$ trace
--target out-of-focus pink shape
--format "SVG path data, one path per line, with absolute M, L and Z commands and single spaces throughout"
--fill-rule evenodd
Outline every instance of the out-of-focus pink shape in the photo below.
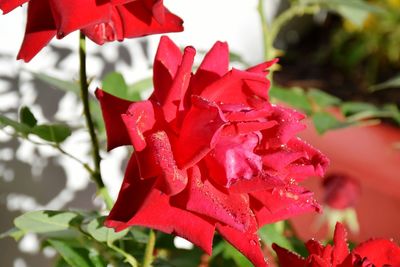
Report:
M 395 127 L 383 124 L 368 126 L 351 127 L 337 130 L 329 131 L 323 135 L 318 135 L 309 121 L 308 128 L 300 134 L 302 138 L 318 148 L 332 160 L 327 173 L 341 173 L 357 179 L 360 184 L 362 193 L 355 207 L 359 219 L 360 231 L 357 235 L 350 235 L 350 240 L 361 241 L 373 237 L 393 238 L 398 242 L 400 238 L 399 228 L 400 222 L 400 152 L 393 144 L 400 141 L 400 129 Z M 307 240 L 313 237 L 322 238 L 326 236 L 326 228 L 317 231 L 309 225 L 314 225 L 318 215 L 308 214 L 293 219 L 294 225 L 302 239 Z M 303 184 L 312 191 L 316 193 L 317 199 L 323 200 L 323 190 L 318 179 L 310 179 Z

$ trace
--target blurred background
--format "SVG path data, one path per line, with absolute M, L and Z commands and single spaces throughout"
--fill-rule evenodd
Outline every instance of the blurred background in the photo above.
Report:
M 272 74 L 273 84 L 270 94 L 273 102 L 291 106 L 307 114 L 307 129 L 301 136 L 331 158 L 331 166 L 325 179 L 309 179 L 306 186 L 313 191 L 324 208 L 324 213 L 300 216 L 289 222 L 292 228 L 304 241 L 314 237 L 324 240 L 330 239 L 333 224 L 338 220 L 343 221 L 350 231 L 350 239 L 355 242 L 374 237 L 394 238 L 399 243 L 400 207 L 400 27 L 400 0 L 300 0 L 296 1 L 276 0 L 205 0 L 201 1 L 169 0 L 164 4 L 185 21 L 185 32 L 168 35 L 180 46 L 193 45 L 198 51 L 198 60 L 218 40 L 227 41 L 230 45 L 232 66 L 247 67 L 275 57 L 280 57 L 279 65 Z M 90 161 L 87 133 L 82 129 L 83 121 L 79 99 L 74 90 L 69 90 L 78 79 L 78 35 L 73 33 L 61 40 L 54 40 L 28 64 L 15 60 L 24 33 L 26 10 L 25 6 L 0 17 L 0 115 L 17 119 L 20 106 L 28 106 L 40 122 L 65 122 L 73 127 L 73 132 L 63 145 L 64 149 L 85 161 Z M 42 209 L 69 209 L 88 210 L 101 207 L 100 201 L 96 201 L 95 188 L 84 169 L 77 163 L 53 148 L 14 137 L 11 128 L 0 126 L 0 233 L 13 227 L 13 219 L 23 212 Z M 117 43 L 109 43 L 100 47 L 90 42 L 88 48 L 88 74 L 93 80 L 90 88 L 93 92 L 97 86 L 112 87 L 116 84 L 132 88 L 138 99 L 146 97 L 151 89 L 151 66 L 160 36 L 153 36 Z M 40 250 L 40 237 L 30 234 L 16 242 L 10 238 L 0 238 L 0 266 L 53 266 L 55 252 L 50 249 Z M 109 153 L 103 152 L 102 173 L 113 198 L 117 195 L 123 176 L 123 171 L 129 152 L 126 148 L 118 148 Z M 262 237 L 266 243 L 279 242 L 280 238 L 271 234 L 278 225 L 271 225 L 264 229 Z M 96 116 L 104 151 L 105 139 L 101 124 L 101 115 L 97 108 Z M 236 258 L 232 256 L 232 262 L 242 266 Z M 230 257 L 228 252 L 222 257 Z

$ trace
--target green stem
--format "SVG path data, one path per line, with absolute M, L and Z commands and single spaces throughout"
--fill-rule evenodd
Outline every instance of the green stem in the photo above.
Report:
M 123 256 L 124 257 L 126 262 L 127 262 L 133 267 L 138 267 L 138 264 L 135 258 L 134 257 L 123 250 L 116 246 L 111 243 L 106 244 L 112 249 Z
M 143 267 L 150 267 L 153 265 L 151 265 L 153 261 L 153 254 L 155 246 L 156 238 L 155 231 L 151 229 L 150 228 L 149 238 L 148 242 L 146 246 L 143 262 Z
M 269 45 L 270 41 L 269 40 L 269 26 L 267 20 L 265 16 L 264 9 L 264 0 L 259 0 L 258 2 L 258 6 L 257 8 L 259 16 L 261 21 L 262 33 L 263 42 L 264 56 L 264 60 L 268 60 L 270 57 L 269 55 L 271 47 Z
M 297 16 L 301 16 L 307 14 L 314 14 L 320 10 L 320 7 L 317 5 L 307 6 L 303 6 L 295 4 L 292 5 L 292 6 L 280 14 L 274 21 L 272 25 L 271 30 L 269 34 L 269 37 L 270 43 L 267 45 L 272 48 L 276 38 L 283 26 L 295 17 Z
M 94 168 L 93 173 L 91 173 L 92 180 L 96 183 L 98 190 L 99 195 L 102 196 L 105 202 L 108 209 L 111 209 L 112 205 L 112 201 L 105 186 L 101 176 L 100 165 L 101 160 L 98 140 L 95 131 L 94 125 L 90 111 L 89 100 L 89 85 L 87 80 L 86 67 L 86 39 L 84 34 L 80 31 L 79 42 L 79 51 L 80 73 L 80 81 L 81 97 L 83 104 L 84 110 L 84 114 L 91 141 L 92 147 L 92 155 L 94 163 Z

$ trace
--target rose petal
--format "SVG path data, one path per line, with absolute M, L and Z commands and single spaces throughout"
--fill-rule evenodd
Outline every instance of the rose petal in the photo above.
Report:
M 183 56 L 181 64 L 178 69 L 175 77 L 172 83 L 171 87 L 167 92 L 164 99 L 158 98 L 162 107 L 164 113 L 165 121 L 170 122 L 177 119 L 178 114 L 178 109 L 182 111 L 183 104 L 182 102 L 188 88 L 191 74 L 191 70 L 193 63 L 194 57 L 197 51 L 192 47 L 186 47 Z M 176 120 L 175 123 L 179 123 Z
M 100 23 L 109 21 L 111 18 L 111 10 L 112 6 L 108 3 L 98 4 L 97 1 L 89 0 L 48 0 L 51 4 L 51 8 L 57 30 L 58 30 L 57 35 L 58 38 L 62 38 L 73 31 L 77 30 L 93 25 Z
M 28 8 L 27 21 L 24 38 L 19 52 L 16 59 L 22 59 L 26 62 L 28 62 L 44 47 L 45 47 L 56 34 L 56 29 L 55 24 L 53 18 L 51 14 L 51 8 L 48 1 L 30 1 L 28 4 Z
M 237 193 L 249 193 L 255 191 L 263 191 L 272 189 L 276 187 L 281 187 L 285 186 L 286 182 L 285 182 L 281 179 L 278 177 L 271 176 L 262 171 L 257 177 L 253 177 L 252 179 L 248 180 L 241 179 L 230 186 L 229 190 L 232 192 Z
M 153 34 L 168 32 L 177 32 L 183 30 L 183 23 L 182 19 L 175 15 L 170 12 L 164 6 L 164 14 L 165 18 L 160 22 L 156 20 L 161 18 L 159 13 L 153 14 L 153 9 L 150 13 L 145 1 L 132 1 L 124 5 L 117 7 L 119 11 L 123 25 L 124 33 L 124 38 L 130 38 L 143 36 Z
M 192 96 L 192 107 L 186 115 L 181 127 L 180 133 L 176 149 L 176 159 L 181 169 L 185 169 L 191 167 L 204 157 L 210 150 L 214 148 L 221 130 L 226 123 L 224 116 L 216 104 L 196 96 Z
M 131 144 L 130 138 L 123 120 L 122 121 L 121 115 L 127 111 L 129 106 L 132 102 L 119 98 L 105 92 L 98 88 L 95 93 L 95 94 L 100 103 L 101 108 L 106 129 L 107 139 L 107 149 L 110 150 L 116 147 Z
M 7 14 L 8 13 L 17 7 L 22 5 L 28 1 L 29 0 L 0 0 L 0 8 L 3 12 L 3 14 Z
M 309 267 L 332 267 L 332 266 L 329 261 L 327 261 L 316 255 L 312 255 L 307 259 L 305 267 L 306 266 Z
M 260 156 L 255 154 L 254 150 L 259 141 L 259 136 L 253 132 L 253 133 L 231 137 L 232 136 L 225 137 L 221 137 L 214 149 L 206 156 L 205 160 L 208 167 L 210 178 L 214 181 L 225 187 L 229 188 L 231 185 L 240 180 L 250 180 L 254 177 L 259 176 L 262 168 L 262 160 Z
M 118 7 L 112 5 L 111 10 L 111 18 L 107 21 L 88 26 L 82 29 L 83 33 L 94 42 L 100 45 L 104 44 L 105 42 L 109 42 L 117 40 L 123 41 L 124 37 L 124 31 L 121 18 Z
M 153 77 L 154 89 L 153 96 L 150 98 L 158 101 L 162 100 L 166 98 L 166 94 L 171 87 L 179 66 L 182 60 L 182 54 L 179 48 L 167 36 L 162 36 L 159 43 L 154 62 L 153 71 Z
M 202 62 L 196 72 L 193 76 L 190 83 L 191 94 L 200 95 L 203 89 L 218 79 L 228 72 L 229 62 L 229 51 L 228 44 L 224 42 L 216 42 L 214 45 L 205 56 Z
M 124 123 L 126 128 L 125 132 L 129 133 L 130 140 L 136 152 L 137 151 L 142 151 L 146 146 L 146 141 L 145 136 L 147 132 L 155 128 L 157 121 L 158 112 L 155 110 L 156 108 L 151 101 L 139 101 L 141 102 L 132 103 L 126 111 L 126 113 L 121 115 L 121 117 Z M 114 128 L 113 130 L 111 127 L 110 131 L 114 131 L 119 132 Z
M 337 222 L 335 228 L 333 240 L 334 244 L 334 248 L 332 254 L 332 262 L 334 266 L 338 264 L 342 263 L 349 254 L 349 251 L 347 243 L 347 233 L 343 225 L 339 222 Z
M 202 181 L 202 175 L 198 167 L 195 166 L 189 170 L 189 181 L 188 186 L 181 200 L 176 200 L 177 205 L 185 204 L 185 209 L 207 216 L 215 220 L 226 224 L 241 231 L 256 231 L 257 228 L 255 219 L 253 214 L 249 207 L 249 203 L 247 195 L 243 194 L 231 194 L 228 192 L 223 192 L 216 188 L 207 180 Z
M 243 104 L 250 106 L 255 100 L 260 101 L 264 100 L 265 105 L 268 98 L 267 91 L 269 86 L 269 82 L 264 76 L 254 73 L 232 69 L 220 79 L 208 86 L 201 92 L 201 96 L 211 101 L 229 104 Z M 259 89 L 263 87 L 263 91 Z
M 289 218 L 290 217 L 310 211 L 319 211 L 320 207 L 313 197 L 313 193 L 305 190 L 299 186 L 293 185 L 287 185 L 286 188 L 276 188 L 270 191 L 257 191 L 249 193 L 252 199 L 256 200 L 251 202 L 251 206 L 256 215 L 258 223 L 260 226 Z
M 352 254 L 358 255 L 362 258 L 366 258 L 372 263 L 376 266 L 382 266 L 386 265 L 393 266 L 400 266 L 400 247 L 392 241 L 385 239 L 375 239 L 373 240 L 365 241 L 356 247 L 352 252 Z
M 226 240 L 233 246 L 236 248 L 254 264 L 254 266 L 261 267 L 267 267 L 268 265 L 261 250 L 260 244 L 259 243 L 259 239 L 256 233 L 246 232 L 242 232 L 235 229 L 227 225 L 217 224 L 217 230 L 222 236 Z
M 153 228 L 168 233 L 178 235 L 190 241 L 201 248 L 209 254 L 211 254 L 212 248 L 212 242 L 215 226 L 208 221 L 199 216 L 178 208 L 172 207 L 169 203 L 168 196 L 154 188 L 155 179 L 140 180 L 136 160 L 133 156 L 128 165 L 127 171 L 117 201 L 105 222 L 106 226 L 116 228 L 116 230 L 122 230 L 130 226 L 134 226 L 138 225 Z
M 287 143 L 290 139 L 294 138 L 296 134 L 305 128 L 304 124 L 300 123 L 300 120 L 304 118 L 304 115 L 292 109 L 282 107 L 278 106 L 271 106 L 271 114 L 268 118 L 269 121 L 277 121 L 277 126 L 273 127 L 262 132 L 264 136 L 264 146 L 267 148 L 276 148 Z
M 139 163 L 140 173 L 142 178 L 150 178 L 156 176 L 158 176 L 156 187 L 164 193 L 168 195 L 174 195 L 182 191 L 186 186 L 188 180 L 186 172 L 181 170 L 177 167 L 171 147 L 170 141 L 166 133 L 162 131 L 160 131 L 149 134 L 146 138 L 147 148 L 142 152 L 135 153 Z
M 259 73 L 263 75 L 266 75 L 268 73 L 268 69 L 279 61 L 279 59 L 277 58 L 266 62 L 264 62 L 255 66 L 248 68 L 247 71 L 252 72 Z
M 276 253 L 278 257 L 280 266 L 283 267 L 304 267 L 306 262 L 303 258 L 296 254 L 295 254 L 288 250 L 279 246 L 273 242 L 272 247 L 273 249 Z

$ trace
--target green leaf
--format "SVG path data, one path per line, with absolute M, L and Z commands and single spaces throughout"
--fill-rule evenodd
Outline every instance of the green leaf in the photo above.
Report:
M 231 259 L 238 265 L 236 266 L 245 267 L 251 267 L 253 266 L 251 262 L 242 254 L 237 250 L 229 244 L 226 242 L 224 242 L 224 249 L 222 253 L 222 256 L 226 259 Z
M 102 87 L 103 90 L 115 96 L 117 96 L 121 98 L 125 98 L 128 87 L 123 76 L 120 73 L 116 72 L 112 72 L 108 74 L 107 74 L 103 80 Z
M 89 252 L 88 256 L 91 262 L 94 267 L 106 267 L 106 264 L 102 258 L 98 251 L 93 248 L 89 248 Z
M 129 85 L 128 88 L 129 96 L 129 100 L 133 101 L 137 101 L 141 100 L 141 98 L 140 93 L 146 90 L 151 89 L 153 85 L 153 81 L 151 77 L 150 78 L 146 78 L 138 81 L 133 84 Z
M 102 86 L 104 91 L 109 93 L 120 98 L 131 101 L 137 101 L 141 100 L 140 93 L 145 90 L 151 88 L 152 84 L 152 79 L 148 78 L 141 80 L 133 84 L 128 86 L 123 78 L 122 74 L 115 72 L 110 73 L 104 78 Z
M 32 127 L 36 126 L 37 122 L 37 120 L 33 114 L 28 107 L 25 106 L 20 109 L 19 117 L 20 115 L 20 122 L 30 127 Z
M 265 227 L 260 228 L 259 233 L 260 237 L 269 247 L 274 243 L 278 244 L 278 245 L 287 249 L 293 251 L 293 247 L 289 241 L 284 235 L 284 222 L 277 222 L 279 223 L 270 224 L 263 226 Z
M 377 6 L 370 4 L 365 1 L 361 0 L 302 0 L 301 3 L 304 4 L 317 4 L 337 12 L 347 19 L 351 21 L 355 24 L 359 26 L 363 24 L 369 13 L 383 13 L 384 11 L 383 9 Z
M 25 123 L 20 123 L 14 120 L 8 118 L 0 114 L 0 125 L 11 126 L 17 132 L 26 137 L 29 134 L 33 134 L 47 141 L 59 143 L 63 141 L 72 134 L 71 129 L 67 125 L 63 124 L 46 124 L 36 125 L 32 127 Z M 20 115 L 25 117 L 20 120 L 28 120 L 33 126 L 33 121 L 30 115 Z M 25 114 L 30 114 L 26 111 L 24 111 Z
M 393 88 L 400 88 L 400 75 L 399 75 L 384 82 L 379 84 L 374 85 L 369 88 L 369 90 L 373 92 L 376 91 Z
M 347 116 L 361 112 L 368 111 L 375 111 L 379 109 L 374 105 L 369 103 L 361 102 L 346 102 L 341 105 L 341 110 L 344 115 Z
M 271 98 L 274 98 L 287 104 L 295 108 L 302 110 L 307 113 L 311 113 L 312 109 L 312 108 L 307 96 L 304 91 L 300 88 L 284 88 L 275 86 L 271 88 L 270 93 Z
M 148 234 L 145 233 L 136 227 L 131 227 L 130 229 L 130 233 L 133 237 L 134 240 L 139 243 L 146 244 L 148 243 L 149 238 Z
M 25 232 L 40 233 L 46 233 L 65 230 L 73 226 L 80 217 L 77 213 L 60 211 L 33 211 L 21 215 L 14 220 L 15 226 Z
M 47 141 L 58 143 L 62 142 L 72 134 L 71 130 L 67 125 L 63 124 L 41 124 L 43 125 L 38 125 L 32 128 L 31 133 L 34 134 Z
M 341 128 L 345 127 L 349 125 L 349 123 L 340 121 L 330 114 L 326 112 L 317 112 L 312 115 L 313 122 L 318 133 L 322 134 L 327 131 L 333 129 Z
M 71 267 L 92 267 L 92 265 L 87 260 L 84 256 L 83 256 L 77 251 L 61 240 L 49 239 L 47 241 L 63 258 Z
M 30 72 L 34 77 L 43 82 L 57 89 L 68 92 L 75 92 L 73 93 L 79 94 L 80 92 L 80 88 L 78 83 L 63 80 L 41 73 Z
M 23 135 L 25 135 L 29 134 L 31 130 L 30 127 L 25 124 L 21 123 L 20 123 L 5 116 L 0 114 L 0 125 L 4 126 L 8 126 L 12 127 L 15 131 Z
M 0 239 L 6 238 L 7 237 L 11 237 L 15 239 L 17 242 L 25 233 L 19 229 L 14 227 L 14 228 L 11 229 L 5 232 L 0 234 Z
M 103 226 L 105 218 L 106 217 L 101 217 L 93 220 L 88 224 L 87 229 L 88 233 L 99 242 L 104 242 L 111 243 L 111 244 L 115 241 L 122 238 L 123 237 L 129 232 L 129 228 L 119 232 L 115 232 L 114 229 Z
M 341 100 L 338 98 L 323 91 L 316 89 L 310 89 L 307 93 L 308 97 L 314 101 L 317 105 L 324 108 L 339 104 L 341 103 Z

